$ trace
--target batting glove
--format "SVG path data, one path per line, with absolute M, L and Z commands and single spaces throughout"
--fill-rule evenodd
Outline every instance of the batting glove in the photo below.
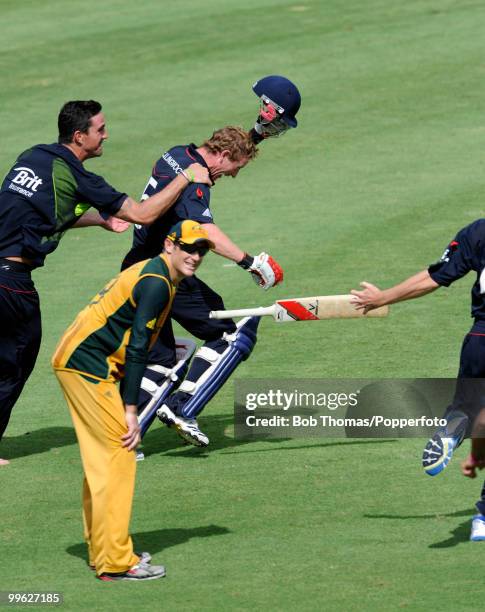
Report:
M 264 252 L 254 257 L 252 257 L 246 254 L 242 260 L 238 264 L 249 272 L 257 285 L 266 290 L 282 282 L 284 274 L 280 265 L 270 256 Z

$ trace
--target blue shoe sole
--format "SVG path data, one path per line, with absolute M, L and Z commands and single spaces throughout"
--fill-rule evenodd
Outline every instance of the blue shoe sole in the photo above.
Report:
M 439 434 L 435 434 L 428 442 L 423 452 L 422 461 L 424 472 L 430 476 L 434 476 L 442 472 L 448 465 L 453 455 L 454 450 L 457 446 L 457 442 L 450 438 L 442 438 Z

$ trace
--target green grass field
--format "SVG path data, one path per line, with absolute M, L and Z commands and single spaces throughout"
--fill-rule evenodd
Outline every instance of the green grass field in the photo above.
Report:
M 478 0 L 341 1 L 198 0 L 126 2 L 0 0 L 0 114 L 1 136 L 0 170 L 4 176 L 18 153 L 34 143 L 55 141 L 57 111 L 67 99 L 99 99 L 103 104 L 110 134 L 103 157 L 86 165 L 135 197 L 141 193 L 153 162 L 170 145 L 200 141 L 225 124 L 252 125 L 258 106 L 250 85 L 264 74 L 285 74 L 299 85 L 303 99 L 298 129 L 278 140 L 262 144 L 259 158 L 233 180 L 218 183 L 212 197 L 215 221 L 248 252 L 268 251 L 285 267 L 285 283 L 265 294 L 243 272 L 211 254 L 200 275 L 224 296 L 227 308 L 266 305 L 282 297 L 344 293 L 365 280 L 388 286 L 436 261 L 457 230 L 482 215 L 484 194 L 485 128 L 485 6 Z M 168 578 L 144 584 L 98 582 L 86 567 L 81 525 L 81 462 L 69 414 L 48 363 L 58 338 L 80 308 L 116 273 L 132 237 L 89 229 L 70 231 L 35 279 L 42 303 L 44 338 L 37 365 L 14 412 L 0 454 L 13 460 L 1 471 L 0 590 L 53 590 L 64 593 L 65 610 L 306 610 L 351 611 L 427 610 L 437 606 L 453 610 L 476 610 L 482 592 L 484 544 L 468 543 L 469 525 L 481 484 L 460 477 L 457 460 L 440 478 L 426 478 L 419 467 L 423 440 L 367 440 L 323 439 L 244 442 L 233 439 L 233 379 L 210 403 L 199 422 L 212 440 L 208 451 L 182 447 L 172 433 L 155 424 L 145 438 L 146 461 L 139 464 L 132 527 L 135 543 L 168 567 Z M 469 326 L 469 278 L 421 300 L 395 306 L 388 320 L 340 321 L 279 326 L 268 320 L 261 322 L 258 345 L 251 358 L 238 369 L 235 378 L 309 378 L 450 377 L 456 374 L 461 339 Z

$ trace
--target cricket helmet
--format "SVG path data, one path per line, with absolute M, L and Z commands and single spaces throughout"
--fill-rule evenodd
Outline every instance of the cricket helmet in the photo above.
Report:
M 298 89 L 294 83 L 285 77 L 277 75 L 271 75 L 258 80 L 253 84 L 253 90 L 257 96 L 261 97 L 265 103 L 264 97 L 278 106 L 277 110 L 285 122 L 291 127 L 297 127 L 297 121 L 296 116 L 301 104 L 301 97 Z

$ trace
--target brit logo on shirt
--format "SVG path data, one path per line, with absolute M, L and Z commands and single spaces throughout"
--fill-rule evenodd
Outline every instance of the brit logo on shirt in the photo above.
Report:
M 33 194 L 37 192 L 38 187 L 43 184 L 42 179 L 37 176 L 33 170 L 27 167 L 17 167 L 12 170 L 17 173 L 10 184 L 9 189 L 16 191 L 31 198 Z

